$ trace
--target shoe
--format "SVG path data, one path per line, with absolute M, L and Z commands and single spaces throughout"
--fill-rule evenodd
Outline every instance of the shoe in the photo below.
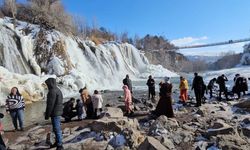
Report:
M 64 149 L 63 146 L 57 146 L 56 150 L 63 150 Z
M 56 143 L 55 143 L 51 145 L 50 144 L 50 149 L 53 148 L 58 147 Z

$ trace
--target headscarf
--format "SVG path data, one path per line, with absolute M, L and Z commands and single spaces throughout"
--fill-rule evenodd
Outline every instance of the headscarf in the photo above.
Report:
M 165 84 L 166 83 L 170 83 L 170 77 L 164 77 Z

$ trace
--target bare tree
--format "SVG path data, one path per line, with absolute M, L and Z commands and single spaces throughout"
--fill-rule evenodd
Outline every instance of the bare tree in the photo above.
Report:
M 16 0 L 4 0 L 3 5 L 3 10 L 7 16 L 11 16 L 14 20 L 14 27 L 16 27 L 16 12 L 17 14 Z

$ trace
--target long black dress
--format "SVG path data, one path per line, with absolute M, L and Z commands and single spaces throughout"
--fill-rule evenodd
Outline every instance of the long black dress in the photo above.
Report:
M 170 83 L 163 83 L 162 85 L 161 83 L 160 92 L 160 99 L 158 103 L 155 111 L 155 115 L 158 116 L 164 115 L 170 118 L 175 116 L 174 115 L 174 114 L 172 106 L 172 84 Z

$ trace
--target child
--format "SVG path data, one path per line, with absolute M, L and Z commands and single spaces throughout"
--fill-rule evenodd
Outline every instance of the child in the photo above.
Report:
M 83 120 L 83 102 L 79 99 L 77 99 L 76 109 L 78 118 L 79 121 Z
M 126 110 L 126 114 L 130 115 L 133 114 L 132 105 L 132 96 L 130 91 L 127 85 L 125 85 L 123 86 L 124 94 L 124 99 Z
M 102 107 L 103 99 L 101 94 L 98 94 L 100 93 L 96 90 L 95 90 L 93 95 L 92 98 L 94 110 L 94 118 L 97 118 L 97 115 L 98 109 L 101 113 L 102 111 Z

